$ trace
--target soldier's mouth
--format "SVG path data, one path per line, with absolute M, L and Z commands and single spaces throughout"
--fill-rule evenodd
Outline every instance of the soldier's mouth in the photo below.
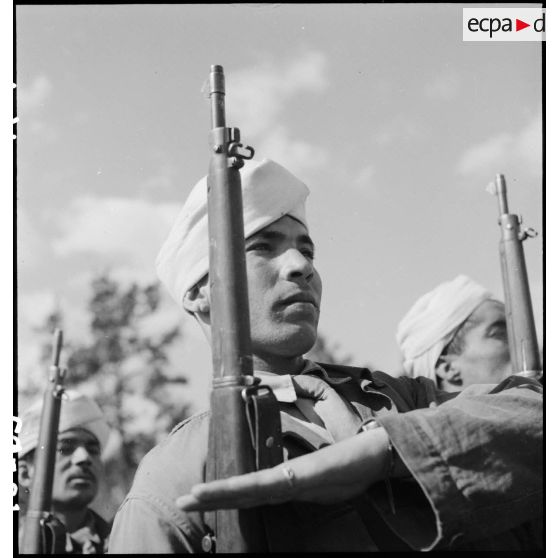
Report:
M 68 479 L 69 481 L 88 482 L 95 482 L 95 478 L 92 474 L 88 473 L 82 473 L 78 474 L 74 474 L 69 476 Z
M 298 293 L 280 301 L 279 304 L 281 306 L 286 306 L 298 303 L 304 303 L 309 304 L 313 306 L 317 309 L 318 307 L 317 303 L 314 297 L 309 293 Z

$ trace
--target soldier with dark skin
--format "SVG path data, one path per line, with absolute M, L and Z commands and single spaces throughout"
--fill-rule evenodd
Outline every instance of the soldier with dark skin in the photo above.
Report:
M 55 517 L 64 527 L 66 553 L 103 553 L 106 549 L 110 525 L 89 507 L 97 495 L 104 471 L 100 456 L 109 436 L 109 428 L 100 409 L 92 399 L 74 391 L 67 391 L 62 397 L 62 402 L 52 492 L 52 512 Z M 18 480 L 21 492 L 25 494 L 31 490 L 35 471 L 35 451 L 38 440 L 38 430 L 42 401 L 38 401 L 23 414 L 21 437 L 22 449 L 18 464 Z
M 304 356 L 316 341 L 321 302 L 322 283 L 314 262 L 315 249 L 303 208 L 309 189 L 279 164 L 267 160 L 248 164 L 241 172 L 244 203 L 245 243 L 254 373 L 271 387 L 280 404 L 287 461 L 271 469 L 204 485 L 209 413 L 201 413 L 179 424 L 165 441 L 151 451 L 140 464 L 131 490 L 116 515 L 109 545 L 109 553 L 174 553 L 202 551 L 202 540 L 210 528 L 204 510 L 286 502 L 298 528 L 292 539 L 299 551 L 353 551 L 458 549 L 513 550 L 536 547 L 530 524 L 542 514 L 542 400 L 539 382 L 519 379 L 497 385 L 472 386 L 459 394 L 440 391 L 430 379 L 397 378 L 360 368 L 312 362 Z M 207 280 L 208 260 L 206 180 L 202 179 L 193 189 L 158 257 L 158 275 L 181 308 L 193 315 L 209 337 L 211 318 L 211 291 Z M 288 421 L 298 423 L 307 443 L 289 436 Z M 329 447 L 309 453 L 316 438 Z M 269 540 L 271 550 L 281 549 L 281 541 Z

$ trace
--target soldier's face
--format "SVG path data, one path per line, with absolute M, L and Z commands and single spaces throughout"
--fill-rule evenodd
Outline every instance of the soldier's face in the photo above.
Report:
M 473 384 L 484 383 L 498 383 L 507 376 L 511 374 L 511 365 L 505 317 L 505 307 L 500 301 L 488 300 L 479 305 L 469 318 L 473 325 L 467 330 L 464 336 L 464 350 L 455 359 L 453 365 L 459 367 L 463 384 L 463 388 Z
M 314 246 L 305 226 L 298 221 L 288 216 L 284 216 L 252 236 L 246 240 L 246 257 L 252 345 L 254 354 L 265 357 L 266 355 L 288 357 L 300 356 L 309 350 L 316 340 L 320 308 L 322 287 L 319 275 L 313 264 Z
M 98 483 L 102 469 L 99 441 L 92 433 L 84 429 L 76 428 L 60 433 L 58 438 L 52 498 L 54 507 L 66 509 L 80 508 L 89 504 L 97 494 L 98 488 Z

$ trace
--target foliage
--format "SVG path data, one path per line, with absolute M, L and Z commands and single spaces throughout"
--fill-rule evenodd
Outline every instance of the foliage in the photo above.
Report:
M 106 273 L 94 278 L 91 284 L 91 294 L 88 305 L 89 321 L 89 340 L 84 343 L 71 342 L 71 337 L 64 343 L 68 372 L 65 387 L 77 389 L 94 398 L 103 410 L 113 431 L 106 463 L 108 488 L 107 493 L 113 501 L 108 507 L 111 513 L 127 492 L 138 464 L 146 453 L 168 434 L 173 426 L 189 415 L 182 388 L 187 382 L 185 377 L 171 372 L 167 354 L 169 348 L 180 336 L 180 326 L 169 327 L 167 321 L 158 320 L 156 328 L 144 326 L 156 318 L 160 303 L 159 284 L 123 286 Z M 40 329 L 46 335 L 42 356 L 45 365 L 50 361 L 52 351 L 49 336 L 56 327 L 63 329 L 63 314 L 55 310 Z
M 341 365 L 352 365 L 353 358 L 350 356 L 340 354 L 340 348 L 338 344 L 332 343 L 322 334 L 319 334 L 317 339 L 313 347 L 306 355 L 306 357 L 314 361 L 324 363 L 331 363 Z

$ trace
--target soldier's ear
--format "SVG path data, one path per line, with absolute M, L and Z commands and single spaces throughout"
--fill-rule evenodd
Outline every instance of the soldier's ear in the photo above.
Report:
M 192 314 L 209 315 L 210 308 L 209 291 L 209 285 L 206 280 L 204 283 L 196 285 L 192 289 L 188 290 L 183 300 L 183 305 L 186 310 Z
M 461 372 L 454 356 L 455 355 L 441 355 L 437 361 L 435 371 L 436 375 L 441 381 L 456 387 L 462 386 L 463 382 L 462 381 Z
M 34 472 L 34 468 L 33 464 L 24 459 L 20 459 L 18 463 L 18 484 L 23 488 L 29 490 L 30 488 Z

